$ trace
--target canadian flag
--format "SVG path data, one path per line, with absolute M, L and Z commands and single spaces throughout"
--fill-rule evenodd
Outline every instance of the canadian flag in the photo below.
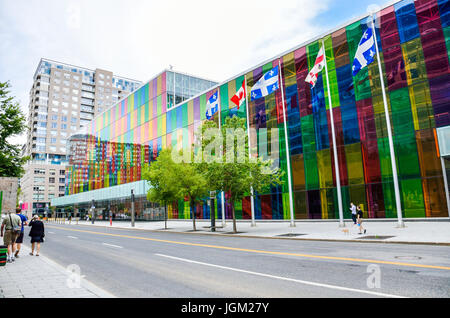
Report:
M 324 53 L 323 46 L 322 46 L 318 53 L 315 63 L 313 67 L 306 78 L 305 81 L 309 83 L 314 87 L 316 83 L 318 75 L 318 74 L 325 66 L 325 57 Z
M 244 80 L 241 87 L 237 92 L 231 99 L 232 102 L 239 108 L 245 99 L 246 97 L 245 81 Z

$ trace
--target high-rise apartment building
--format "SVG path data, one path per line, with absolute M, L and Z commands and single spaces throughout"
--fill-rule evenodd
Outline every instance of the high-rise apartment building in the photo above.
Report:
M 28 125 L 29 129 L 26 144 L 23 150 L 25 155 L 31 157 L 25 168 L 25 173 L 21 180 L 22 193 L 21 198 L 23 209 L 29 213 L 38 212 L 45 213 L 52 198 L 64 195 L 65 185 L 65 166 L 67 162 L 67 148 L 66 139 L 76 131 L 90 122 L 94 117 L 138 88 L 143 83 L 139 81 L 114 75 L 111 71 L 97 69 L 93 70 L 46 59 L 41 59 L 34 75 L 34 79 L 30 94 Z

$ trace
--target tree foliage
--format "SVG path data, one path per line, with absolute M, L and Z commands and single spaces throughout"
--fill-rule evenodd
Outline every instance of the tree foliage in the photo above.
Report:
M 257 157 L 250 158 L 249 153 L 248 138 L 245 119 L 234 116 L 226 119 L 225 123 L 221 128 L 221 135 L 211 138 L 203 138 L 207 130 L 217 128 L 217 124 L 212 121 L 207 122 L 201 127 L 197 133 L 197 142 L 196 146 L 200 151 L 197 152 L 197 157 L 201 156 L 202 160 L 198 159 L 197 168 L 205 178 L 210 189 L 213 190 L 223 191 L 228 194 L 231 205 L 233 221 L 233 231 L 236 232 L 236 228 L 235 203 L 240 201 L 245 197 L 251 194 L 251 189 L 257 192 L 263 192 L 268 189 L 271 185 L 281 185 L 283 172 L 279 168 L 272 169 L 272 161 Z M 213 156 L 221 154 L 213 159 L 205 158 L 205 154 Z M 256 152 L 252 149 L 252 153 Z
M 26 120 L 25 115 L 21 112 L 19 104 L 15 102 L 8 89 L 11 85 L 7 82 L 0 82 L 0 177 L 20 177 L 24 172 L 23 165 L 28 159 L 28 157 L 21 157 L 21 145 L 14 145 L 8 142 L 8 138 L 21 134 L 26 130 Z

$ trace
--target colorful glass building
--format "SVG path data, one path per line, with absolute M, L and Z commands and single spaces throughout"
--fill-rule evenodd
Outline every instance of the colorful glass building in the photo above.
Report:
M 357 47 L 363 33 L 369 27 L 370 17 L 364 16 L 295 48 L 177 104 L 168 104 L 166 71 L 93 120 L 86 130 L 75 136 L 71 165 L 67 177 L 66 196 L 54 199 L 51 204 L 59 207 L 90 202 L 97 190 L 103 190 L 105 202 L 114 198 L 105 192 L 129 183 L 139 184 L 141 196 L 145 196 L 146 188 L 139 179 L 142 165 L 155 159 L 162 148 L 179 144 L 188 147 L 193 141 L 194 133 L 206 118 L 206 100 L 220 88 L 221 112 L 215 115 L 214 120 L 221 116 L 222 122 L 229 116 L 247 117 L 245 104 L 238 110 L 230 99 L 241 86 L 246 76 L 248 91 L 266 71 L 281 63 L 286 112 L 292 186 L 290 190 L 287 181 L 267 193 L 257 193 L 254 198 L 256 219 L 290 219 L 289 192 L 293 194 L 295 219 L 334 219 L 339 217 L 328 98 L 324 69 L 320 74 L 314 88 L 304 80 L 314 63 L 323 38 L 325 45 L 336 139 L 344 216 L 350 218 L 349 202 L 362 205 L 366 218 L 397 218 L 386 122 L 377 61 L 364 68 L 353 78 L 351 68 Z M 403 216 L 407 218 L 449 217 L 446 173 L 450 170 L 449 157 L 444 157 L 440 145 L 448 143 L 450 124 L 450 3 L 446 0 L 402 0 L 376 12 L 375 26 L 391 120 Z M 279 128 L 280 168 L 287 172 L 282 98 L 280 89 L 273 94 L 249 103 L 249 125 L 253 128 Z M 206 203 L 191 211 L 188 202 L 178 202 L 169 207 L 169 218 L 189 220 L 195 212 L 197 218 L 210 218 L 210 210 Z M 237 218 L 251 219 L 250 196 L 235 205 Z M 225 202 L 225 212 L 218 203 L 214 212 L 217 218 L 232 218 L 229 203 Z M 142 211 L 149 205 L 143 202 Z

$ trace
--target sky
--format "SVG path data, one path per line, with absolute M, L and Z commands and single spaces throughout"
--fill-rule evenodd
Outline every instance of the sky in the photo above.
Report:
M 221 1 L 211 0 L 48 0 L 0 0 L 0 82 L 9 81 L 11 85 L 11 94 L 19 102 L 24 113 L 28 115 L 29 94 L 33 81 L 33 76 L 41 57 L 91 69 L 99 68 L 111 71 L 116 75 L 146 82 L 171 64 L 176 70 L 219 82 L 224 81 L 302 43 L 322 34 L 366 13 L 368 6 L 381 7 L 393 1 L 385 0 L 232 0 Z M 26 134 L 9 139 L 16 144 L 26 143 Z

